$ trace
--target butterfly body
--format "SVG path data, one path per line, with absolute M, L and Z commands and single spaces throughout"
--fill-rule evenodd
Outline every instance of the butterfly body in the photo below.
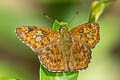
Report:
M 68 71 L 69 68 L 71 72 L 72 72 L 80 70 L 87 68 L 87 67 L 90 62 L 91 56 L 91 48 L 94 48 L 97 43 L 98 43 L 100 38 L 99 37 L 99 25 L 96 23 L 85 23 L 87 24 L 83 24 L 74 28 L 69 31 L 68 30 L 68 26 L 64 25 L 60 25 L 60 27 L 59 32 L 54 30 L 41 27 L 35 26 L 25 26 L 17 28 L 16 29 L 16 33 L 21 40 L 26 44 L 31 47 L 33 51 L 38 52 L 38 56 L 41 64 L 50 71 L 53 72 L 64 72 Z
M 60 27 L 60 31 L 61 45 L 62 46 L 64 53 L 64 57 L 65 57 L 67 62 L 67 66 L 69 66 L 70 56 L 71 52 L 72 40 L 70 33 L 69 34 L 68 30 L 66 26 L 62 26 Z

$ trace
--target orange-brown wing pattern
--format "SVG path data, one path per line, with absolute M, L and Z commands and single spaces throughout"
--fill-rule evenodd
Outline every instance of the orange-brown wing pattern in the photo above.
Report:
M 70 57 L 69 68 L 72 72 L 80 70 L 87 68 L 89 63 L 90 63 L 91 55 L 91 51 L 89 47 L 82 44 L 76 41 L 77 42 L 73 42 L 72 45 Z
M 99 25 L 96 23 L 85 23 L 87 24 L 83 24 L 74 28 L 70 31 L 71 36 L 74 41 L 77 41 L 84 44 L 89 46 L 90 48 L 94 48 L 99 41 L 100 40 L 99 31 Z
M 65 58 L 64 53 L 60 44 L 61 43 L 56 42 L 58 43 L 54 43 L 48 46 L 41 50 L 40 51 L 38 56 L 41 63 L 42 64 L 44 64 L 42 65 L 50 71 L 53 72 L 66 72 L 68 68 L 67 66 L 67 62 Z
M 16 29 L 16 33 L 21 40 L 32 48 L 33 50 L 38 52 L 38 51 L 48 45 L 49 45 L 57 40 L 58 36 L 58 33 L 55 31 L 54 31 L 51 29 L 44 28 L 35 26 L 25 26 L 17 28 Z

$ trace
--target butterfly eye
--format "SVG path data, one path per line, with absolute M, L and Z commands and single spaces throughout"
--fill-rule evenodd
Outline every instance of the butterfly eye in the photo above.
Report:
M 67 27 L 65 26 L 60 26 L 60 27 L 59 31 L 66 31 L 67 29 Z
M 95 24 L 91 23 L 87 26 L 92 29 L 93 29 L 94 25 Z
M 64 29 L 60 28 L 59 31 L 62 31 Z

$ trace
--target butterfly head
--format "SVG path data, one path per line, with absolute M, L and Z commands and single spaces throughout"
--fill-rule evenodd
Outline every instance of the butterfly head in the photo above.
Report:
M 68 30 L 67 26 L 63 25 L 61 25 L 59 31 L 63 31 L 63 32 Z

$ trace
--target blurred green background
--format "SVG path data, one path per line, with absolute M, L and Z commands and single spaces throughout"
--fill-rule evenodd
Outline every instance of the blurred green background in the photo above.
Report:
M 23 80 L 39 80 L 39 63 L 40 65 L 37 55 L 37 53 L 34 53 L 29 47 L 24 44 L 19 40 L 14 32 L 15 28 L 25 25 L 35 25 L 43 27 L 52 28 L 52 22 L 50 21 L 41 14 L 41 11 L 45 12 L 53 21 L 56 19 L 60 21 L 69 22 L 72 18 L 73 17 L 75 12 L 79 10 L 79 12 L 78 16 L 74 18 L 74 19 L 70 25 L 73 27 L 85 23 L 87 23 L 89 18 L 89 12 L 90 4 L 95 0 L 0 0 L 0 76 L 3 76 L 15 78 Z M 80 71 L 79 74 L 78 80 L 120 80 L 120 0 L 118 0 L 109 7 L 105 9 L 105 11 L 100 18 L 98 22 L 100 25 L 100 41 L 97 45 L 92 51 L 92 56 L 91 63 L 89 64 L 87 69 L 85 70 Z

